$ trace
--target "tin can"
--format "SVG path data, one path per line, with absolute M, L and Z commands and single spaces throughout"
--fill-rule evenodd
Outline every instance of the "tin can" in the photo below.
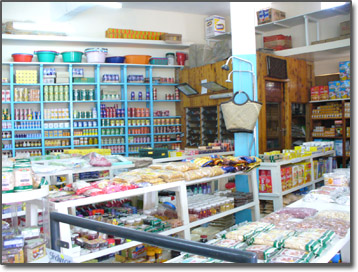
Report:
M 79 129 L 80 127 L 84 127 L 82 125 L 82 121 L 79 121 L 78 124 Z

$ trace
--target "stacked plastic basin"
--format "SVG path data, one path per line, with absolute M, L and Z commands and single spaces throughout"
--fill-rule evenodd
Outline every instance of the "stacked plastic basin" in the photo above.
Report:
M 108 53 L 108 49 L 106 48 L 89 48 L 85 49 L 85 54 L 87 58 L 87 62 L 90 63 L 103 63 L 105 62 L 106 56 Z

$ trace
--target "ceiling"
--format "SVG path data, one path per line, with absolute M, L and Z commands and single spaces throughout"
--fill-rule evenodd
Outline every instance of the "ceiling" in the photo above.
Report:
M 152 10 L 169 11 L 173 11 L 183 13 L 187 13 L 205 15 L 213 15 L 230 16 L 230 2 L 122 2 L 122 7 L 124 8 L 143 9 Z

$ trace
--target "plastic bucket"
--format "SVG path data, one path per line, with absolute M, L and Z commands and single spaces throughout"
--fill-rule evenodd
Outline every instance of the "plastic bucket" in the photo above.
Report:
M 152 56 L 146 55 L 126 55 L 125 58 L 125 63 L 136 64 L 148 64 L 151 57 Z
M 66 51 L 61 53 L 63 60 L 63 62 L 82 62 L 82 58 L 83 52 L 77 51 Z
M 178 65 L 184 65 L 185 61 L 187 56 L 186 53 L 180 52 L 176 52 L 177 62 Z
M 104 63 L 107 54 L 106 52 L 96 51 L 90 51 L 85 53 L 87 58 L 87 62 L 90 63 Z
M 12 55 L 14 62 L 31 62 L 33 57 L 33 55 L 32 54 L 22 53 L 16 53 L 12 54 Z
M 124 63 L 125 59 L 125 57 L 123 56 L 115 56 L 111 57 L 106 57 L 105 62 L 108 63 Z
M 37 55 L 38 61 L 41 62 L 54 62 L 55 58 L 59 53 L 55 51 L 49 51 L 41 50 L 39 51 L 35 51 L 34 54 Z

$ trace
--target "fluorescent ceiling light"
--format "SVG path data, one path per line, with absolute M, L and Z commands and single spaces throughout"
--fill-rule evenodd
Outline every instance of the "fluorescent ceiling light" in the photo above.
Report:
M 106 6 L 105 7 L 118 9 L 122 8 L 122 3 L 118 2 L 95 2 L 96 5 Z

